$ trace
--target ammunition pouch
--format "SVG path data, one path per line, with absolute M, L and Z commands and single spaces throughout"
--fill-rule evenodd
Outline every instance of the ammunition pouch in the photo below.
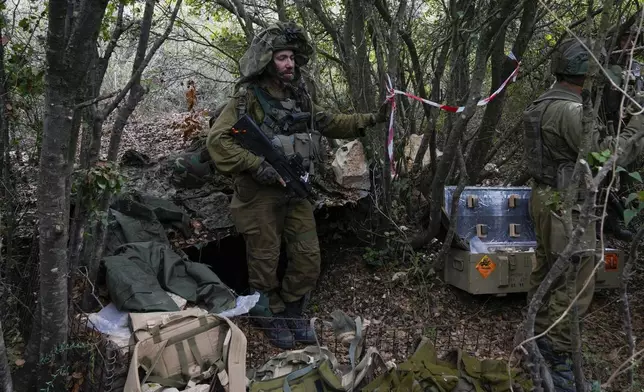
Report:
M 312 113 L 308 111 L 300 111 L 296 101 L 290 100 L 280 101 L 272 97 L 262 89 L 253 84 L 249 89 L 255 94 L 264 113 L 264 117 L 260 127 L 278 150 L 282 152 L 287 159 L 294 159 L 301 160 L 302 165 L 307 172 L 312 175 L 315 170 L 314 163 L 322 161 L 323 157 L 321 153 L 321 133 L 311 128 Z
M 314 163 L 320 160 L 321 133 L 314 131 L 310 133 L 297 133 L 290 135 L 275 135 L 271 140 L 274 146 L 275 147 L 284 154 L 287 159 L 298 156 L 302 159 L 302 165 L 310 174 L 314 174 Z
M 311 112 L 293 112 L 295 113 L 290 113 L 281 118 L 276 124 L 280 132 L 284 134 L 291 134 L 307 132 L 309 123 L 311 118 Z

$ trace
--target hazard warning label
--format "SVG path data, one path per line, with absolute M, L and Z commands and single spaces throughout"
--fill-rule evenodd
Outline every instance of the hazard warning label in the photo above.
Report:
M 495 269 L 496 268 L 496 264 L 494 262 L 488 255 L 484 255 L 479 261 L 476 265 L 476 267 L 475 267 L 482 276 L 483 278 L 487 278 Z
M 617 254 L 613 253 L 606 253 L 605 256 L 605 271 L 613 272 L 618 271 L 618 258 Z

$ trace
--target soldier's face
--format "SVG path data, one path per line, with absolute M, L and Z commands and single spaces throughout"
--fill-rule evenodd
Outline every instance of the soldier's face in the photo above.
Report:
M 292 50 L 284 50 L 273 53 L 273 62 L 274 62 L 278 77 L 287 82 L 293 80 L 294 76 L 295 60 L 295 56 Z

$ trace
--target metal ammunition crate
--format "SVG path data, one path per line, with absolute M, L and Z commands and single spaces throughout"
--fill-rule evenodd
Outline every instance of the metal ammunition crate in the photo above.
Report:
M 466 187 L 460 195 L 457 209 L 458 217 L 455 233 L 468 248 L 452 248 L 445 263 L 444 278 L 446 282 L 471 294 L 501 294 L 527 292 L 529 288 L 529 278 L 535 262 L 536 236 L 529 212 L 530 187 Z M 596 289 L 618 288 L 623 264 L 623 252 L 610 248 L 605 248 L 605 265 L 599 268 L 596 275 Z M 451 213 L 452 197 L 456 187 L 445 187 L 444 207 L 449 217 Z

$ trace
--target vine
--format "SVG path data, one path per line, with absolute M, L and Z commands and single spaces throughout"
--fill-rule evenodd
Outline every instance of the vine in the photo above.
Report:
M 100 162 L 95 166 L 85 170 L 78 171 L 76 178 L 72 186 L 72 195 L 81 194 L 81 199 L 82 207 L 88 209 L 90 218 L 104 220 L 105 214 L 100 208 L 100 204 L 102 197 L 106 194 L 119 195 L 122 190 L 127 179 L 119 170 L 117 164 L 113 162 Z

